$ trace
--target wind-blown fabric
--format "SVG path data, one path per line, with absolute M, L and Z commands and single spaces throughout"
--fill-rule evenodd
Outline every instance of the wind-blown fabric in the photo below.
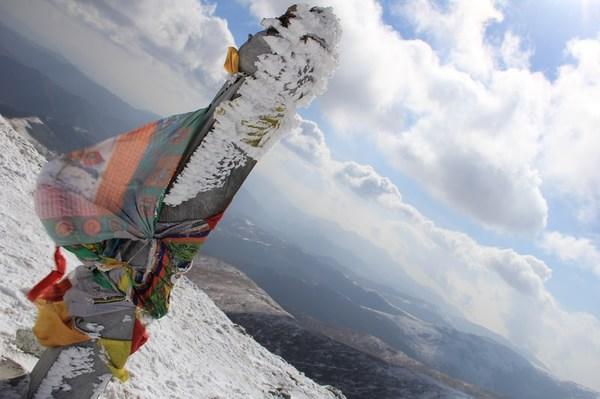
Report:
M 160 210 L 165 192 L 173 178 L 189 143 L 200 130 L 206 118 L 206 108 L 190 113 L 176 115 L 151 123 L 125 134 L 104 141 L 94 146 L 68 153 L 48 163 L 43 169 L 35 195 L 36 211 L 51 238 L 59 246 L 89 244 L 117 238 L 141 240 L 152 239 L 156 230 L 155 220 Z
M 107 271 L 119 268 L 118 287 L 132 302 L 145 310 L 155 319 L 167 314 L 174 276 L 188 269 L 194 256 L 216 223 L 211 219 L 172 223 L 159 223 L 158 219 L 165 194 L 184 158 L 190 144 L 202 134 L 207 117 L 207 108 L 193 112 L 171 116 L 81 150 L 74 151 L 49 162 L 42 171 L 35 194 L 36 210 L 48 233 L 58 246 L 62 246 L 74 253 L 81 261 Z M 133 241 L 140 242 L 149 248 L 142 268 L 132 266 L 128 259 L 121 259 L 121 251 Z

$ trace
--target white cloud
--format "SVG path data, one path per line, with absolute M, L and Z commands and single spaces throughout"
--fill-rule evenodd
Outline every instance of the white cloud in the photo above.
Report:
M 600 150 L 600 138 L 596 127 L 600 125 L 600 113 L 595 111 L 596 98 L 600 98 L 600 39 L 574 40 L 567 47 L 574 60 L 561 68 L 555 81 L 530 70 L 529 61 L 533 50 L 524 46 L 520 37 L 507 30 L 499 44 L 490 43 L 485 36 L 486 27 L 503 19 L 499 2 L 491 0 L 478 1 L 452 0 L 443 7 L 426 0 L 399 1 L 394 10 L 416 27 L 418 33 L 427 40 L 407 40 L 383 21 L 381 5 L 374 1 L 330 1 L 341 19 L 344 31 L 340 67 L 321 102 L 323 114 L 339 134 L 369 134 L 391 165 L 418 182 L 438 199 L 489 227 L 502 231 L 533 234 L 544 230 L 548 216 L 546 193 L 551 192 L 576 200 L 576 211 L 581 221 L 595 220 L 600 208 L 600 171 L 593 162 Z M 279 12 L 286 6 L 285 2 L 262 0 L 250 3 L 255 13 Z
M 447 54 L 447 61 L 458 69 L 479 77 L 487 77 L 493 68 L 493 49 L 487 45 L 484 39 L 486 26 L 493 22 L 500 22 L 503 18 L 502 13 L 497 9 L 494 1 L 486 0 L 474 2 L 470 1 L 450 0 L 444 9 L 428 0 L 416 0 L 405 2 L 396 2 L 395 12 L 405 16 L 409 15 L 417 31 L 428 34 L 435 46 Z
M 584 270 L 588 270 L 600 277 L 600 250 L 594 242 L 587 238 L 579 238 L 554 231 L 544 234 L 540 244 L 547 252 L 553 254 L 563 261 L 574 265 Z
M 439 198 L 490 226 L 510 231 L 534 232 L 542 230 L 546 222 L 548 210 L 543 192 L 550 189 L 578 202 L 578 215 L 581 221 L 594 220 L 600 207 L 600 171 L 595 166 L 595 155 L 600 149 L 600 137 L 597 133 L 600 117 L 595 110 L 596 99 L 600 97 L 600 39 L 572 40 L 566 48 L 574 63 L 563 65 L 555 82 L 529 69 L 529 58 L 533 50 L 524 48 L 519 37 L 507 30 L 499 48 L 493 48 L 485 39 L 484 28 L 491 21 L 499 19 L 495 1 L 478 2 L 478 7 L 472 7 L 472 2 L 453 0 L 444 11 L 426 1 L 402 2 L 404 15 L 432 37 L 435 57 L 423 66 L 417 87 L 427 87 L 427 113 L 408 102 L 392 107 L 390 113 L 414 115 L 415 121 L 407 128 L 384 127 L 379 139 L 390 160 L 403 171 L 416 178 Z M 473 65 L 467 68 L 461 58 L 464 53 Z M 471 183 L 456 181 L 457 176 L 467 176 Z
M 429 225 L 429 232 L 435 239 L 437 244 L 447 252 L 457 257 L 463 264 L 475 267 L 482 266 L 494 271 L 503 279 L 506 284 L 526 296 L 530 296 L 544 302 L 549 296 L 542 284 L 551 277 L 551 269 L 542 261 L 530 255 L 521 255 L 510 249 L 503 249 L 492 247 L 482 246 L 466 235 Z
M 534 162 L 537 152 L 536 143 L 541 132 L 537 127 L 543 119 L 543 106 L 549 84 L 542 76 L 516 70 L 500 70 L 495 64 L 494 50 L 485 41 L 485 26 L 491 21 L 501 20 L 501 15 L 492 1 L 482 1 L 474 8 L 470 2 L 451 1 L 447 10 L 442 10 L 425 1 L 406 2 L 400 10 L 422 30 L 434 38 L 434 45 L 444 50 L 427 57 L 411 57 L 420 72 L 410 80 L 417 91 L 421 88 L 426 94 L 417 108 L 410 100 L 391 107 L 390 113 L 414 115 L 414 122 L 405 128 L 391 125 L 382 128 L 378 138 L 381 148 L 395 166 L 419 181 L 438 198 L 490 227 L 515 232 L 534 233 L 543 229 L 546 223 L 548 208 L 541 190 L 542 180 Z M 518 45 L 508 35 L 504 42 L 504 61 L 514 68 L 517 58 L 523 65 L 525 56 L 517 52 Z M 395 46 L 405 46 L 408 41 L 399 39 Z
M 242 4 L 248 6 L 252 14 L 259 18 L 270 17 L 282 15 L 285 10 L 296 2 L 290 1 L 284 1 L 262 0 L 237 0 Z
M 365 165 L 354 162 L 345 162 L 334 175 L 343 185 L 344 183 L 359 195 L 368 198 L 373 197 L 377 197 L 381 195 L 393 195 L 401 198 L 398 188 L 388 178 L 380 176 L 370 165 Z
M 494 158 L 472 148 L 461 139 L 444 141 L 443 137 L 430 137 L 431 128 L 420 130 L 418 126 L 399 137 L 393 136 L 383 136 L 380 140 L 388 155 L 394 157 L 394 164 L 429 186 L 432 193 L 489 226 L 517 232 L 536 232 L 543 229 L 546 223 L 548 206 L 540 190 L 541 180 L 536 170 L 527 165 L 516 165 L 498 158 Z M 436 132 L 443 135 L 445 128 L 442 118 L 434 122 L 440 128 Z
M 425 218 L 413 207 L 404 202 L 398 188 L 389 178 L 381 176 L 371 165 L 360 164 L 353 161 L 339 162 L 332 160 L 329 162 L 332 166 L 331 175 L 339 184 L 348 189 L 366 201 L 374 201 L 378 204 L 384 207 L 402 214 L 403 218 L 419 225 L 425 222 Z
M 551 103 L 546 111 L 547 117 L 546 127 L 547 133 L 543 136 L 540 166 L 544 178 L 552 185 L 553 189 L 562 193 L 565 197 L 579 202 L 579 217 L 584 222 L 591 221 L 597 218 L 600 207 L 600 171 L 597 160 L 600 153 L 600 114 L 597 109 L 600 96 L 600 37 L 596 39 L 572 40 L 567 47 L 567 51 L 574 59 L 574 63 L 561 66 L 558 77 L 553 84 Z
M 462 264 L 477 268 L 484 267 L 497 273 L 506 284 L 525 295 L 539 298 L 543 301 L 548 296 L 542 284 L 551 277 L 551 270 L 544 262 L 530 255 L 521 255 L 512 250 L 481 246 L 465 234 L 440 228 L 421 214 L 413 207 L 405 203 L 397 186 L 388 178 L 381 175 L 370 165 L 361 164 L 353 161 L 340 162 L 332 158 L 322 133 L 317 124 L 311 121 L 301 119 L 299 127 L 283 140 L 284 145 L 297 156 L 314 168 L 313 172 L 328 180 L 335 182 L 339 189 L 351 192 L 362 201 L 373 202 L 389 211 L 393 211 L 397 220 L 420 230 L 429 241 L 446 254 L 452 254 Z
M 215 7 L 195 0 L 181 0 L 165 6 L 164 2 L 153 0 L 141 2 L 124 2 L 116 0 L 102 0 L 90 2 L 79 2 L 71 0 L 51 0 L 57 6 L 76 18 L 83 19 L 87 24 L 100 32 L 117 44 L 128 49 L 133 53 L 140 52 L 148 54 L 156 61 L 165 62 L 188 77 L 192 77 L 200 81 L 208 81 L 209 85 L 224 77 L 223 64 L 226 45 L 234 43 L 226 21 L 214 15 Z
M 500 59 L 506 68 L 529 69 L 530 65 L 530 58 L 532 55 L 532 50 L 524 49 L 522 47 L 521 39 L 510 31 L 506 31 L 499 52 Z
M 372 166 L 357 163 L 353 161 L 341 162 L 333 159 L 323 133 L 315 122 L 298 117 L 300 125 L 283 137 L 282 143 L 297 156 L 326 173 L 341 186 L 368 201 L 374 201 L 389 208 L 403 213 L 407 219 L 417 222 L 424 220 L 417 210 L 403 201 L 399 189 L 389 178 L 379 175 Z
M 317 165 L 321 165 L 330 159 L 330 152 L 325 142 L 324 134 L 320 129 L 317 124 L 311 121 L 303 119 L 299 118 L 298 126 L 284 136 L 281 141 L 290 149 L 302 158 Z
M 409 12 L 413 22 L 436 42 L 434 47 L 421 40 L 406 40 L 394 29 L 383 23 L 381 6 L 375 1 L 333 1 L 332 5 L 341 19 L 344 31 L 341 47 L 340 67 L 330 84 L 329 90 L 321 100 L 323 114 L 339 132 L 369 133 L 390 162 L 405 174 L 417 180 L 435 196 L 486 225 L 501 230 L 529 233 L 540 231 L 546 224 L 548 207 L 541 191 L 542 181 L 535 162 L 544 107 L 549 85 L 542 75 L 520 70 L 498 70 L 495 66 L 497 52 L 484 41 L 485 24 L 502 19 L 492 1 L 481 1 L 473 8 L 470 2 L 452 1 L 447 10 L 437 9 L 427 1 L 406 1 L 398 11 Z M 505 39 L 504 62 L 514 65 L 527 59 L 512 36 Z M 264 12 L 284 4 L 262 0 L 254 3 L 252 10 Z M 446 49 L 446 54 L 439 55 L 438 47 Z

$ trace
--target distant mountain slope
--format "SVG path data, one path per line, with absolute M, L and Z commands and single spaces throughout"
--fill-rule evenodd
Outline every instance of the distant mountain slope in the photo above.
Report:
M 173 293 L 171 311 L 167 317 L 150 324 L 150 341 L 127 362 L 132 378 L 126 384 L 112 383 L 102 398 L 107 399 L 137 398 L 152 399 L 174 398 L 199 399 L 245 399 L 250 398 L 281 399 L 287 397 L 298 399 L 343 399 L 342 395 L 332 388 L 322 387 L 264 348 L 230 321 L 201 290 L 184 278 L 177 285 Z M 4 119 L 0 117 L 0 223 L 0 355 L 10 357 L 30 370 L 37 359 L 22 352 L 15 345 L 16 328 L 32 328 L 36 308 L 25 297 L 23 290 L 28 289 L 51 270 L 53 246 L 36 216 L 33 209 L 32 191 L 40 168 L 45 160 L 26 139 L 12 129 Z M 6 399 L 11 397 L 8 392 L 2 391 L 0 397 Z
M 425 321 L 398 306 L 394 306 L 376 293 L 363 288 L 320 258 L 313 257 L 291 244 L 265 232 L 248 220 L 230 218 L 224 220 L 212 235 L 205 252 L 236 265 L 263 289 L 288 312 L 297 317 L 307 316 L 322 322 L 377 337 L 392 347 L 423 363 L 448 375 L 510 398 L 521 399 L 556 399 L 575 398 L 596 399 L 598 394 L 575 384 L 559 381 L 511 349 L 488 338 L 462 332 L 450 327 L 446 324 L 440 325 Z
M 340 328 L 309 317 L 296 317 L 302 326 L 312 331 L 316 331 L 329 337 L 339 342 L 346 344 L 363 352 L 377 357 L 391 364 L 408 368 L 420 374 L 428 376 L 435 380 L 451 387 L 457 390 L 481 399 L 501 398 L 478 387 L 452 378 L 409 357 L 405 354 L 395 349 L 378 338 L 368 334 L 361 333 L 348 329 L 340 329 Z
M 102 126 L 102 121 L 91 104 L 80 98 L 73 95 L 56 85 L 48 78 L 36 70 L 25 66 L 5 56 L 0 55 L 0 104 L 7 105 L 22 114 L 27 110 L 27 116 L 37 116 L 44 121 L 59 138 L 59 142 L 41 142 L 50 149 L 65 150 L 77 148 L 94 142 L 94 135 L 106 135 L 108 131 L 104 127 L 94 128 L 94 126 Z M 3 116 L 10 117 L 14 116 L 5 114 Z
M 343 273 L 349 280 L 354 281 L 367 290 L 375 291 L 394 305 L 428 322 L 453 328 L 464 332 L 487 337 L 514 350 L 536 365 L 545 368 L 535 357 L 525 349 L 516 347 L 505 338 L 479 325 L 472 323 L 463 316 L 460 310 L 448 304 L 432 290 L 419 284 L 403 271 L 404 266 L 394 260 L 381 248 L 355 233 L 344 229 L 336 223 L 312 216 L 291 204 L 290 200 L 275 187 L 264 179 L 253 177 L 249 189 L 242 188 L 225 216 L 225 223 L 231 218 L 246 219 L 263 231 L 285 242 L 298 243 L 297 247 L 326 264 Z
M 59 55 L 39 46 L 16 33 L 9 28 L 0 24 L 0 53 L 4 53 L 15 60 L 24 65 L 37 70 L 45 75 L 59 86 L 74 95 L 83 98 L 92 103 L 101 115 L 109 115 L 120 121 L 123 125 L 122 129 L 127 130 L 152 120 L 159 118 L 159 116 L 150 112 L 140 110 L 133 107 L 105 88 L 96 83 Z
M 248 218 L 259 227 L 287 241 L 301 243 L 303 248 L 309 248 L 311 253 L 326 258 L 328 262 L 337 262 L 341 268 L 358 276 L 368 277 L 373 280 L 392 284 L 403 292 L 414 296 L 423 295 L 433 299 L 437 299 L 434 292 L 422 286 L 404 272 L 382 249 L 377 247 L 355 233 L 342 228 L 337 224 L 310 216 L 290 203 L 278 189 L 264 179 L 254 175 L 251 180 L 252 192 L 269 193 L 260 197 L 260 203 L 248 189 L 242 189 L 238 194 L 228 212 L 226 217 L 233 216 Z M 285 226 L 294 226 L 286 229 Z
M 243 274 L 233 267 L 217 259 L 199 255 L 187 276 L 202 288 L 233 321 L 241 325 L 259 342 L 294 365 L 310 377 L 323 384 L 334 385 L 341 388 L 349 399 L 376 398 L 380 399 L 411 398 L 464 398 L 473 397 L 489 399 L 493 397 L 476 388 L 434 372 L 390 347 L 384 347 L 381 351 L 373 350 L 367 351 L 361 350 L 360 345 L 349 345 L 328 337 L 316 328 L 308 329 L 282 309 L 262 290 Z M 340 336 L 349 337 L 348 332 L 330 328 L 329 333 L 333 330 Z M 375 337 L 366 337 L 359 340 L 374 342 Z
M 59 55 L 37 45 L 0 24 L 0 48 L 4 48 L 6 53 L 22 64 L 40 71 L 62 88 L 79 97 L 84 98 L 93 103 L 96 108 L 104 115 L 110 115 L 122 122 L 126 130 L 160 117 L 152 112 L 136 109 L 105 88 L 96 83 Z
M 55 135 L 56 139 L 46 136 L 36 137 L 43 145 L 52 150 L 63 152 L 84 146 L 121 133 L 158 118 L 157 115 L 135 109 L 89 79 L 75 68 L 47 50 L 42 49 L 0 25 L 0 113 L 7 117 L 39 117 Z

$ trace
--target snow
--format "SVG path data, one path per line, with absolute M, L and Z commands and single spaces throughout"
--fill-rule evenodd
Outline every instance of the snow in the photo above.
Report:
M 249 158 L 257 160 L 278 141 L 282 133 L 289 131 L 297 124 L 296 111 L 297 106 L 308 106 L 315 97 L 325 91 L 327 83 L 337 64 L 337 46 L 341 33 L 339 21 L 330 8 L 318 8 L 312 9 L 305 5 L 298 5 L 295 14 L 287 27 L 283 27 L 277 18 L 264 19 L 261 24 L 266 29 L 272 27 L 279 31 L 279 36 L 264 36 L 273 53 L 261 55 L 256 63 L 257 71 L 254 76 L 247 76 L 238 91 L 239 97 L 222 103 L 215 111 L 215 123 L 213 128 L 206 136 L 200 146 L 195 152 L 165 199 L 166 204 L 174 206 L 194 197 L 199 193 L 222 187 L 233 169 L 243 166 Z M 231 76 L 229 84 L 239 77 Z
M 278 356 L 273 355 L 234 325 L 200 289 L 183 277 L 174 290 L 170 315 L 149 325 L 150 341 L 127 362 L 131 378 L 126 384 L 111 383 L 102 398 L 106 399 L 129 398 L 209 398 L 213 399 L 260 398 L 273 398 L 278 390 L 288 393 L 293 399 L 312 398 L 339 398 L 340 396 L 310 380 Z M 0 219 L 0 352 L 31 370 L 36 361 L 35 357 L 21 352 L 15 345 L 15 336 L 17 328 L 31 328 L 34 321 L 35 309 L 26 299 L 23 291 L 28 289 L 49 272 L 52 266 L 53 245 L 35 215 L 32 194 L 38 172 L 45 160 L 26 139 L 14 131 L 4 119 L 0 117 Z M 85 353 L 69 353 L 61 361 L 62 365 L 78 362 L 77 372 L 86 372 Z M 53 387 L 65 383 L 57 378 L 48 381 Z M 57 365 L 57 376 L 63 376 L 61 368 Z M 74 258 L 69 257 L 70 266 L 74 265 Z
M 31 124 L 43 124 L 39 117 L 26 117 L 24 118 L 11 118 L 10 123 L 15 130 L 20 133 L 26 137 L 31 137 L 27 130 L 32 128 Z
M 25 137 L 14 131 L 5 119 L 0 118 L 0 270 L 2 278 L 0 284 L 0 352 L 30 369 L 36 361 L 34 357 L 20 353 L 13 344 L 16 328 L 31 327 L 34 321 L 35 308 L 25 297 L 21 290 L 30 288 L 48 272 L 52 264 L 53 245 L 33 211 L 33 191 L 37 175 L 45 160 Z
M 294 398 L 336 398 L 332 393 L 319 386 L 281 359 L 260 346 L 249 336 L 242 333 L 216 306 L 208 297 L 187 279 L 181 279 L 174 293 L 173 304 L 168 316 L 152 323 L 150 345 L 142 349 L 141 357 L 136 355 L 130 360 L 129 366 L 132 376 L 131 383 L 121 385 L 113 384 L 107 392 L 105 399 L 164 397 L 191 398 L 269 398 L 268 392 L 282 388 Z M 140 373 L 144 373 L 144 379 L 139 379 Z

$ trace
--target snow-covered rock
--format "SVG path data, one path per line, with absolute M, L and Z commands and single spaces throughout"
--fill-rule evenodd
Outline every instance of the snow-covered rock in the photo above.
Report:
M 53 154 L 45 145 L 59 142 L 59 141 L 55 134 L 39 117 L 33 116 L 29 117 L 16 118 L 16 117 L 5 119 L 13 128 L 17 132 L 30 141 L 38 152 L 46 157 L 52 156 Z
M 318 385 L 277 356 L 272 354 L 238 329 L 199 288 L 183 278 L 174 292 L 170 315 L 150 325 L 150 341 L 127 363 L 132 377 L 126 384 L 112 383 L 104 395 L 104 399 L 129 398 L 228 398 L 276 398 L 288 393 L 293 398 L 342 398 L 336 390 Z M 14 131 L 0 115 L 0 353 L 30 369 L 34 366 L 36 358 L 19 350 L 15 344 L 15 335 L 18 328 L 30 328 L 34 323 L 35 310 L 25 297 L 24 292 L 50 271 L 53 247 L 34 211 L 32 194 L 38 172 L 45 160 L 25 138 Z
M 311 7 L 299 3 L 283 24 L 282 18 L 264 18 L 261 24 L 265 30 L 276 30 L 278 34 L 262 36 L 272 53 L 261 54 L 255 64 L 257 71 L 252 75 L 238 74 L 231 77 L 230 84 L 243 75 L 244 80 L 234 98 L 219 105 L 215 111 L 215 123 L 165 197 L 165 204 L 175 206 L 194 197 L 199 193 L 221 187 L 234 169 L 245 165 L 248 159 L 259 160 L 283 135 L 297 125 L 296 108 L 308 106 L 314 98 L 325 91 L 328 80 L 336 68 L 338 56 L 337 48 L 341 35 L 341 24 L 331 8 Z

